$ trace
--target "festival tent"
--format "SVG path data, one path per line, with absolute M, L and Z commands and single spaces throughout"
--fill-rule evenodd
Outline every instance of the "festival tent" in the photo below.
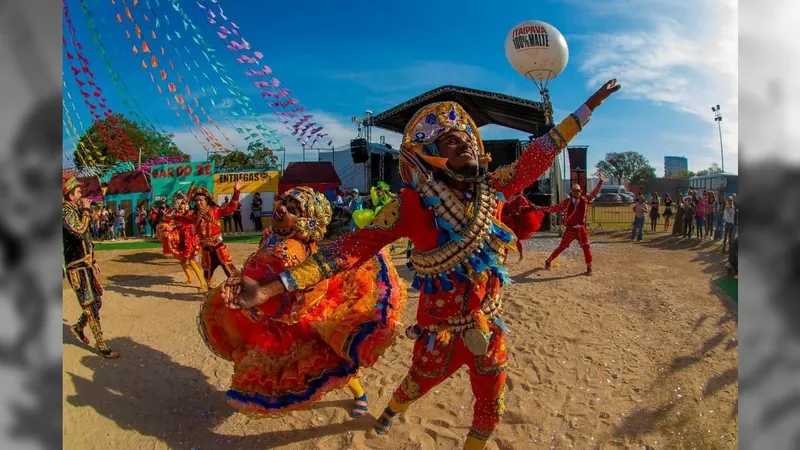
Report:
M 125 226 L 126 236 L 133 237 L 137 235 L 137 228 L 135 222 L 135 211 L 140 204 L 144 204 L 146 210 L 148 210 L 151 197 L 151 188 L 145 173 L 138 171 L 126 172 L 113 175 L 109 181 L 104 199 L 106 205 L 115 216 L 117 209 L 121 206 L 125 211 Z M 149 224 L 147 224 L 145 232 L 149 234 Z
M 293 188 L 301 186 L 307 186 L 325 194 L 328 199 L 333 200 L 335 197 L 335 190 L 340 187 L 342 183 L 333 165 L 329 162 L 290 162 L 286 168 L 279 182 L 278 191 L 279 195 Z
M 103 194 L 99 178 L 95 176 L 86 177 L 77 178 L 81 188 L 82 196 L 94 202 L 99 203 L 103 203 Z
M 336 172 L 342 182 L 343 187 L 347 189 L 357 189 L 362 193 L 368 193 L 371 183 L 366 177 L 364 163 L 354 163 L 349 144 L 335 148 L 333 152 L 319 151 L 319 160 L 333 163 Z M 372 181 L 379 180 L 379 165 L 380 155 L 384 154 L 385 175 L 384 181 L 388 183 L 393 192 L 399 192 L 401 185 L 398 168 L 398 163 L 399 151 L 385 144 L 370 142 L 369 149 L 372 159 L 371 163 Z

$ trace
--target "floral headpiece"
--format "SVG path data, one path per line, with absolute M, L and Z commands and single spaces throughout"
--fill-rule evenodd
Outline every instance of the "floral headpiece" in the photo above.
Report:
M 414 163 L 414 159 L 420 160 L 437 169 L 448 170 L 446 165 L 447 159 L 441 156 L 435 142 L 442 135 L 452 130 L 457 130 L 465 132 L 470 136 L 477 149 L 481 167 L 486 168 L 491 158 L 486 154 L 478 127 L 462 106 L 455 102 L 447 101 L 429 104 L 420 109 L 411 119 L 405 129 L 401 149 L 401 156 L 400 169 L 401 177 L 405 183 L 413 184 L 414 172 L 418 172 L 420 168 Z
M 77 188 L 81 187 L 79 182 L 76 177 L 73 176 L 65 181 L 62 187 L 62 196 L 66 196 Z
M 294 227 L 298 237 L 313 242 L 320 242 L 324 237 L 328 226 L 332 217 L 332 209 L 328 200 L 320 193 L 309 187 L 303 186 L 291 189 L 283 194 L 281 198 L 291 198 L 295 200 L 299 203 L 301 211 L 294 223 Z

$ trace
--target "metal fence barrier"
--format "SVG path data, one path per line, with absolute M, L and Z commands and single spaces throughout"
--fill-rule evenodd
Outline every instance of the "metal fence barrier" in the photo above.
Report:
M 587 221 L 596 228 L 603 228 L 603 224 L 632 224 L 634 219 L 633 203 L 620 203 L 604 204 L 594 204 L 590 205 L 590 210 Z

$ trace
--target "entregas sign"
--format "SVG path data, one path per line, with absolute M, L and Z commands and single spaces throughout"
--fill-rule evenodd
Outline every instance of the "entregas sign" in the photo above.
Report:
M 218 183 L 235 183 L 240 181 L 246 183 L 268 182 L 277 175 L 277 172 L 242 172 L 238 173 L 224 173 L 218 174 Z

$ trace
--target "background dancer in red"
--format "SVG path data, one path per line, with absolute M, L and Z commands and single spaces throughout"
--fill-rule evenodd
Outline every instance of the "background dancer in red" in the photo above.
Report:
M 157 233 L 162 245 L 162 250 L 165 255 L 172 255 L 178 260 L 187 278 L 186 284 L 192 285 L 193 280 L 190 268 L 198 278 L 201 290 L 207 290 L 207 285 L 203 274 L 195 259 L 199 245 L 199 239 L 195 231 L 195 222 L 184 222 L 180 218 L 191 215 L 188 200 L 181 191 L 174 197 L 172 210 L 164 216 L 163 220 L 157 227 Z
M 591 193 L 587 196 L 582 195 L 581 189 L 578 184 L 573 185 L 570 193 L 570 197 L 564 200 L 557 205 L 549 207 L 539 208 L 540 212 L 564 212 L 564 220 L 565 228 L 561 242 L 545 262 L 545 269 L 550 269 L 552 261 L 556 259 L 571 243 L 574 239 L 578 241 L 583 251 L 587 269 L 585 275 L 591 275 L 592 271 L 592 256 L 588 234 L 586 228 L 586 219 L 590 203 L 599 192 L 604 180 L 600 178 L 598 184 Z
M 504 205 L 501 218 L 503 223 L 513 231 L 517 238 L 516 245 L 520 263 L 524 258 L 522 241 L 530 238 L 539 230 L 544 214 L 531 202 L 525 196 L 523 192 L 515 195 Z
M 195 228 L 202 250 L 202 265 L 207 285 L 211 286 L 214 273 L 217 268 L 221 266 L 228 278 L 233 274 L 235 267 L 232 262 L 232 258 L 226 246 L 223 242 L 221 219 L 232 214 L 238 206 L 241 189 L 241 182 L 237 181 L 229 203 L 222 207 L 216 205 L 210 192 L 206 188 L 200 187 L 192 189 L 190 196 L 195 201 L 196 209 L 193 213 L 182 216 L 181 221 L 195 224 Z

